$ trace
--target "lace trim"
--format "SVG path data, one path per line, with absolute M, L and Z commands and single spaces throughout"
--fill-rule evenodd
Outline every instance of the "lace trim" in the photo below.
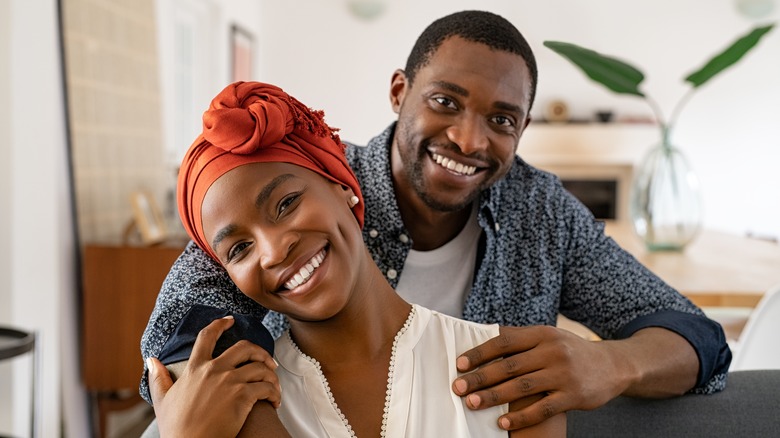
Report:
M 386 395 L 381 427 L 381 432 L 380 437 L 384 438 L 386 435 L 387 423 L 391 398 L 392 383 L 394 374 L 396 354 L 398 341 L 408 329 L 416 313 L 415 307 L 413 306 L 403 326 L 396 335 L 393 342 L 388 372 Z M 352 438 L 357 438 L 357 437 L 347 419 L 338 406 L 332 393 L 327 379 L 324 375 L 320 364 L 317 360 L 303 353 L 292 339 L 288 330 L 287 334 L 296 352 L 316 367 L 319 377 L 325 388 L 329 401 L 339 416 Z

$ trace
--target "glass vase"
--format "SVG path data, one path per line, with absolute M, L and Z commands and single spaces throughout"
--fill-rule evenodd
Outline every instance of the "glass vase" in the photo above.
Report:
M 630 215 L 635 231 L 644 242 L 646 247 L 651 251 L 670 250 L 680 251 L 695 238 L 701 227 L 702 217 L 702 206 L 698 179 L 692 170 L 684 154 L 670 142 L 668 132 L 664 131 L 663 140 L 652 148 L 644 158 L 635 174 L 630 201 Z

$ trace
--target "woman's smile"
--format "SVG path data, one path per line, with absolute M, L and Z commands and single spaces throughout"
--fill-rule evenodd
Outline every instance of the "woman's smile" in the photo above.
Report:
M 321 265 L 327 254 L 327 248 L 323 248 L 307 261 L 297 272 L 284 282 L 284 289 L 280 290 L 279 293 L 283 293 L 287 291 L 294 292 L 299 287 L 307 284 L 312 277 L 314 273 Z

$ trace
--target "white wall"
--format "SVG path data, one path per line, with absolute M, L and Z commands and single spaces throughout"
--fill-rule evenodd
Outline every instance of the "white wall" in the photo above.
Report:
M 291 0 L 284 2 L 264 1 L 257 30 L 262 59 L 257 79 L 277 84 L 306 103 L 326 110 L 329 123 L 342 129 L 342 138 L 363 144 L 394 119 L 387 96 L 392 70 L 403 67 L 415 39 L 430 21 L 457 10 L 478 8 L 496 12 L 511 20 L 524 34 L 536 52 L 540 74 L 535 117 L 546 101 L 564 97 L 576 117 L 587 117 L 597 108 L 610 107 L 622 115 L 651 115 L 645 104 L 636 98 L 614 96 L 586 78 L 573 66 L 541 45 L 546 39 L 572 42 L 628 60 L 646 73 L 645 91 L 656 99 L 667 114 L 686 90 L 681 79 L 757 23 L 737 14 L 732 0 L 664 0 L 636 2 L 617 0 L 480 1 L 458 0 L 391 0 L 383 16 L 367 23 L 350 15 L 344 1 Z M 682 114 L 674 138 L 688 155 L 700 178 L 705 202 L 705 226 L 741 234 L 751 232 L 780 236 L 780 195 L 775 194 L 780 182 L 780 104 L 780 28 L 773 30 L 744 60 L 700 89 Z M 780 4 L 768 20 L 779 21 Z
M 10 241 L 0 249 L 0 256 L 10 258 L 10 323 L 18 328 L 37 332 L 40 363 L 38 386 L 38 437 L 62 436 L 61 413 L 65 409 L 68 424 L 79 419 L 67 414 L 77 411 L 70 388 L 62 389 L 63 380 L 69 385 L 77 385 L 74 321 L 72 311 L 75 304 L 73 282 L 75 249 L 71 234 L 71 220 L 68 189 L 63 97 L 61 86 L 56 0 L 27 1 L 12 0 L 5 16 L 10 17 L 10 72 L 2 86 L 11 85 L 7 108 L 12 109 L 7 115 L 10 122 L 8 174 L 10 178 L 10 198 L 7 204 L 10 215 Z M 14 368 L 13 402 L 10 410 L 13 420 L 13 435 L 27 437 L 29 426 L 28 411 L 30 369 L 26 363 Z M 69 436 L 86 436 L 84 429 Z
M 9 325 L 11 316 L 10 271 L 10 191 L 10 148 L 5 146 L 10 143 L 10 106 L 3 103 L 0 107 L 0 146 L 0 170 L 0 325 Z M 10 84 L 10 3 L 0 2 L 0 103 L 9 102 Z M 7 394 L 11 394 L 12 370 L 12 364 L 8 360 L 4 363 L 0 362 L 0 426 L 0 433 L 9 432 L 4 425 L 10 425 L 12 420 L 11 410 L 12 400 Z

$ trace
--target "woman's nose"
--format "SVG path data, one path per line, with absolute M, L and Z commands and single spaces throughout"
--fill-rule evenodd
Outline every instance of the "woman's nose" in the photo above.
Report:
M 260 252 L 259 261 L 261 269 L 268 270 L 284 262 L 287 258 L 290 252 L 298 240 L 297 233 L 286 232 L 263 231 L 259 233 L 257 242 Z
M 484 121 L 475 116 L 464 115 L 458 119 L 458 121 L 447 129 L 447 135 L 449 140 L 457 145 L 464 155 L 470 155 L 476 152 L 484 151 L 488 148 L 489 142 L 487 128 Z

